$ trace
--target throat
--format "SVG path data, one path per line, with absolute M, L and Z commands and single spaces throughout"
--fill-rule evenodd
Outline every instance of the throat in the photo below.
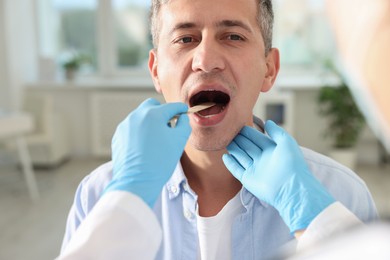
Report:
M 207 217 L 216 215 L 226 204 L 229 201 L 241 190 L 242 186 L 240 182 L 229 172 L 223 163 L 222 159 L 222 154 L 215 155 L 216 158 L 209 154 L 206 158 L 197 158 L 196 161 L 193 157 L 189 157 L 187 153 L 184 153 L 181 160 L 182 166 L 190 187 L 198 195 L 198 205 L 199 215 L 202 216 Z

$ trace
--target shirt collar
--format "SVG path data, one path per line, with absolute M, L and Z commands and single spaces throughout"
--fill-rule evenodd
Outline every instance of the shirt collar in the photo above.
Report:
M 169 199 L 171 199 L 176 198 L 180 193 L 184 186 L 185 188 L 189 188 L 187 179 L 182 168 L 180 161 L 177 164 L 175 169 L 171 177 L 167 183 L 166 185 L 167 191 L 168 189 Z
M 255 116 L 253 116 L 253 120 L 254 126 L 255 128 L 263 133 L 264 133 L 264 124 L 263 120 Z
M 240 193 L 241 202 L 243 206 L 247 209 L 253 206 L 251 205 L 257 200 L 260 204 L 266 208 L 269 207 L 269 204 L 261 200 L 260 200 L 256 197 L 253 194 L 243 187 Z

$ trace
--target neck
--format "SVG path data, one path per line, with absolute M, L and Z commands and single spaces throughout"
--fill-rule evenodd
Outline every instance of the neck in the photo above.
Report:
M 202 216 L 214 216 L 222 209 L 224 205 L 238 193 L 241 188 L 241 184 L 228 170 L 225 166 L 222 160 L 222 156 L 227 150 L 215 151 L 200 151 L 191 147 L 187 147 L 182 157 L 181 161 L 184 172 L 188 180 L 190 186 L 196 193 L 198 197 L 199 214 Z

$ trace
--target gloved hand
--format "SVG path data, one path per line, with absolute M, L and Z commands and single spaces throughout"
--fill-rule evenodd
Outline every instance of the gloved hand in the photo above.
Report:
M 145 101 L 122 122 L 118 125 L 112 141 L 113 178 L 104 191 L 107 192 L 114 190 L 124 190 L 135 194 L 139 196 L 152 208 L 156 200 L 161 192 L 162 188 L 171 176 L 182 154 L 188 139 L 191 132 L 188 115 L 182 114 L 178 120 L 175 128 L 168 127 L 168 122 L 175 114 L 184 113 L 188 110 L 188 106 L 183 103 L 170 103 L 161 105 L 156 99 L 149 99 Z
M 301 151 L 295 140 L 286 132 L 272 121 L 267 121 L 265 125 L 265 130 L 271 138 L 270 138 L 253 128 L 245 126 L 230 144 L 227 148 L 229 154 L 222 155 L 226 167 L 243 185 L 248 190 L 258 198 L 275 207 L 292 233 L 299 230 L 305 229 L 318 214 L 335 201 L 334 199 L 316 178 L 313 176 L 308 167 Z

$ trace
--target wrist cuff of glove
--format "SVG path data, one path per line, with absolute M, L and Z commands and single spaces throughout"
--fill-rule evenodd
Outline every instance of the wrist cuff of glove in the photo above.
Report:
M 161 188 L 160 190 L 154 189 L 149 186 L 146 186 L 141 183 L 135 183 L 131 181 L 127 182 L 126 182 L 122 180 L 120 182 L 114 181 L 110 182 L 107 187 L 103 190 L 102 196 L 107 193 L 111 191 L 126 191 L 135 195 L 139 197 L 151 208 L 153 208 L 156 201 L 158 197 L 161 192 Z
M 285 205 L 284 205 L 282 210 L 279 210 L 279 213 L 286 224 L 289 227 L 291 234 L 294 234 L 296 231 L 306 229 L 313 220 L 315 218 L 326 208 L 331 204 L 335 202 L 335 199 L 325 190 L 316 190 L 313 197 L 313 192 L 310 194 L 300 194 L 299 198 L 295 198 Z

